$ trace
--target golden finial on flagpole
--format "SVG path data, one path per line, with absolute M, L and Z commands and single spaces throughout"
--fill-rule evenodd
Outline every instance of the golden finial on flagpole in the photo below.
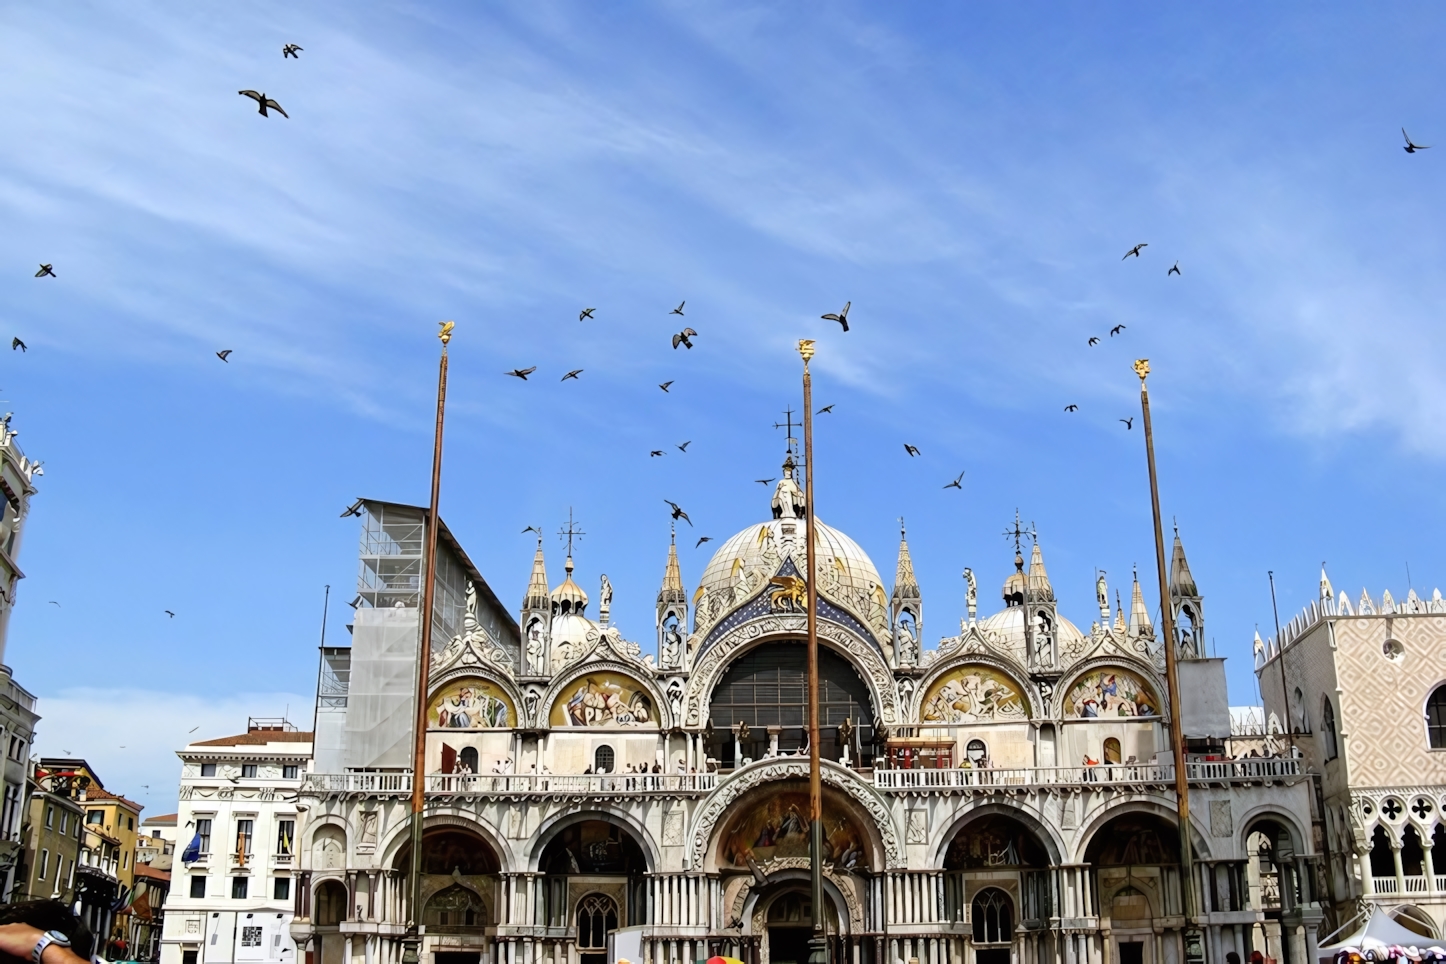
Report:
M 811 339 L 800 339 L 798 343 L 797 349 L 806 364 L 814 356 L 814 350 L 815 340 Z
M 450 341 L 456 322 L 448 320 L 439 322 L 440 328 L 439 337 L 445 347 Z
M 1150 371 L 1149 363 L 1148 359 L 1137 359 L 1133 364 L 1133 369 L 1143 384 Z

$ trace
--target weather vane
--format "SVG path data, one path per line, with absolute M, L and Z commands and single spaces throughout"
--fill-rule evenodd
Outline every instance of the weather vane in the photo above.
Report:
M 574 520 L 572 506 L 569 509 L 569 519 L 566 528 L 559 530 L 559 539 L 565 538 L 567 541 L 567 554 L 571 558 L 574 539 L 580 540 L 586 533 L 576 526 Z

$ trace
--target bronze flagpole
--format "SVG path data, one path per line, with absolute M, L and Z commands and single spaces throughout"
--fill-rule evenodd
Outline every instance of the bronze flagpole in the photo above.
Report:
M 1146 384 L 1149 368 L 1148 359 L 1138 359 L 1133 367 L 1141 383 L 1142 422 L 1145 439 L 1156 550 L 1161 613 L 1161 629 L 1165 655 L 1172 751 L 1175 763 L 1174 778 L 1177 805 L 1183 905 L 1186 922 L 1185 941 L 1185 958 L 1187 962 L 1204 961 L 1202 935 L 1195 925 L 1198 909 L 1195 893 L 1189 800 L 1188 773 L 1181 710 L 1173 613 L 1170 600 L 1149 399 Z
M 808 733 L 810 773 L 810 855 L 812 932 L 809 944 L 809 964 L 825 964 L 828 958 L 821 865 L 822 861 L 823 833 L 820 749 L 816 563 L 812 427 L 811 375 L 808 362 L 814 355 L 814 340 L 799 340 L 798 349 L 804 364 L 803 375 L 806 559 L 807 623 Z
M 455 322 L 440 322 L 439 337 L 442 343 L 439 367 L 436 419 L 429 509 L 427 517 L 423 568 L 424 581 L 417 669 L 417 679 L 412 766 L 410 896 L 407 931 L 403 939 L 402 964 L 416 964 L 419 959 L 420 945 L 421 853 L 423 836 L 428 676 L 435 590 L 435 563 L 440 524 L 439 504 L 444 418 L 448 363 L 448 347 Z

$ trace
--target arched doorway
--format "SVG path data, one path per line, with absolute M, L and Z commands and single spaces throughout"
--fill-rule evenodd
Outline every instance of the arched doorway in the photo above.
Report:
M 1019 819 L 1004 813 L 990 813 L 968 822 L 956 831 L 945 852 L 943 861 L 946 914 L 951 921 L 960 922 L 974 918 L 972 913 L 966 918 L 966 907 L 973 911 L 978 894 L 991 888 L 999 892 L 989 907 L 997 909 L 1000 895 L 1009 901 L 1008 945 L 1018 929 L 1032 930 L 1045 926 L 1052 913 L 1052 893 L 1049 876 L 1050 856 L 1035 832 Z M 986 954 L 979 962 L 992 959 Z
M 576 945 L 579 957 L 579 964 L 607 964 L 607 936 L 619 927 L 619 916 L 617 903 L 612 897 L 599 893 L 592 893 L 584 896 L 579 900 L 576 911 Z
M 764 905 L 763 918 L 769 964 L 806 964 L 809 959 L 809 944 L 813 931 L 813 910 L 811 896 L 806 886 L 799 883 L 788 883 L 762 895 L 759 902 Z M 840 934 L 838 911 L 832 900 L 825 897 L 825 933 L 835 937 Z
M 1108 820 L 1095 831 L 1085 852 L 1085 863 L 1092 865 L 1099 908 L 1108 910 L 1111 921 L 1112 958 L 1122 964 L 1156 964 L 1153 920 L 1157 917 L 1181 915 L 1182 899 L 1179 866 L 1179 840 L 1175 825 L 1153 813 L 1129 812 Z
M 1012 899 L 1002 888 L 992 886 L 983 888 L 976 892 L 971 902 L 972 937 L 975 948 L 975 964 L 1009 964 L 1014 932 L 1014 907 Z
M 314 899 L 314 921 L 317 927 L 327 927 L 339 925 L 346 917 L 347 894 L 345 886 L 337 880 L 328 880 L 321 883 L 317 888 Z
M 421 866 L 421 917 L 428 935 L 446 936 L 446 946 L 432 948 L 433 964 L 472 964 L 491 955 L 496 923 L 494 911 L 498 904 L 498 885 L 501 863 L 492 845 L 477 832 L 462 826 L 442 826 L 425 829 L 422 841 Z M 392 861 L 393 869 L 409 875 L 411 863 L 411 844 L 406 842 Z
M 647 862 L 643 849 L 629 831 L 619 823 L 597 819 L 583 819 L 562 827 L 548 841 L 539 859 L 538 869 L 543 875 L 537 902 L 536 923 L 554 927 L 582 926 L 583 898 L 577 898 L 570 906 L 569 897 L 588 887 L 595 887 L 615 901 L 611 928 L 647 924 Z M 594 901 L 586 921 L 606 920 L 606 913 L 597 918 L 599 904 Z M 584 952 L 583 933 L 578 930 L 578 953 Z M 605 953 L 605 943 L 601 952 L 590 949 L 586 953 Z M 590 929 L 586 935 L 589 939 L 597 934 Z
M 724 770 L 739 766 L 744 758 L 758 760 L 771 750 L 770 726 L 777 728 L 777 750 L 782 753 L 797 752 L 806 745 L 807 654 L 805 645 L 797 640 L 763 643 L 733 661 L 714 688 L 708 703 L 713 732 L 707 754 L 717 759 Z M 852 664 L 839 654 L 821 645 L 818 653 L 820 713 L 820 753 L 823 758 L 837 761 L 843 756 L 836 728 L 847 720 L 853 725 L 851 759 L 860 760 L 860 753 L 867 755 L 873 740 L 874 716 L 870 691 Z M 742 723 L 749 725 L 746 739 L 738 739 L 737 726 Z

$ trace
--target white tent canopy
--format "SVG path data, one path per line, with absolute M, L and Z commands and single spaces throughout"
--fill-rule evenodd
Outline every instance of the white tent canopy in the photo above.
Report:
M 1439 942 L 1410 930 L 1390 917 L 1380 906 L 1375 906 L 1368 921 L 1354 932 L 1318 949 L 1322 959 L 1328 959 L 1343 948 L 1354 947 L 1362 950 L 1393 945 L 1412 946 L 1423 949 L 1429 946 L 1439 946 Z

